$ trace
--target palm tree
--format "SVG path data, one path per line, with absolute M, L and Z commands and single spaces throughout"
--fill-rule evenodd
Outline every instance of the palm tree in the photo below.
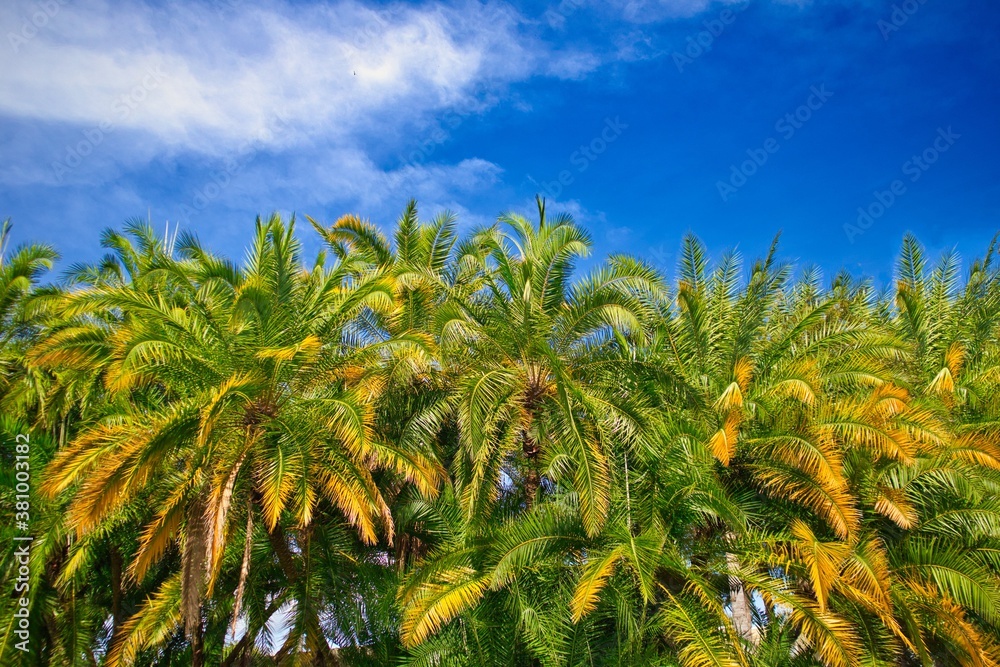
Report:
M 573 492 L 586 534 L 596 536 L 605 524 L 611 501 L 607 443 L 639 447 L 649 407 L 640 395 L 628 395 L 618 383 L 630 361 L 608 351 L 646 335 L 660 284 L 655 272 L 635 260 L 617 256 L 574 285 L 570 283 L 576 260 L 590 252 L 591 240 L 567 215 L 546 218 L 545 203 L 538 199 L 538 226 L 513 213 L 501 218 L 501 225 L 478 231 L 460 250 L 458 266 L 473 268 L 482 275 L 479 290 L 451 290 L 435 330 L 445 369 L 454 369 L 454 398 L 458 449 L 451 466 L 465 518 L 464 541 L 479 541 L 497 502 L 514 495 L 522 513 L 538 504 L 538 494 Z M 427 594 L 443 583 L 431 578 L 413 597 L 403 627 L 403 641 L 413 644 L 476 601 L 485 591 L 484 575 L 466 563 L 464 576 L 442 573 L 448 596 Z
M 113 397 L 142 395 L 142 403 L 119 402 L 115 409 L 77 437 L 50 465 L 44 489 L 50 496 L 70 492 L 69 522 L 81 537 L 102 524 L 133 499 L 146 493 L 158 511 L 145 527 L 128 573 L 138 583 L 176 540 L 180 542 L 182 567 L 131 621 L 109 656 L 113 663 L 168 635 L 163 630 L 182 621 L 193 645 L 192 664 L 202 663 L 203 599 L 212 595 L 223 561 L 233 519 L 246 524 L 246 561 L 253 554 L 251 526 L 256 515 L 290 587 L 304 586 L 313 518 L 322 502 L 329 502 L 367 545 L 392 537 L 392 519 L 371 471 L 374 464 L 395 468 L 430 492 L 434 484 L 434 467 L 373 438 L 369 400 L 379 392 L 379 377 L 365 368 L 397 343 L 360 344 L 344 337 L 345 328 L 362 310 L 391 308 L 392 294 L 378 272 L 352 282 L 349 261 L 327 269 L 321 261 L 303 270 L 293 225 L 274 217 L 259 224 L 243 270 L 206 253 L 192 236 L 182 237 L 177 260 L 163 254 L 143 277 L 159 287 L 151 291 L 133 279 L 127 285 L 100 284 L 68 296 L 67 313 L 91 314 L 91 320 L 104 321 L 111 312 L 131 313 L 108 336 L 112 346 L 103 378 Z M 291 647 L 331 659 L 317 610 L 307 596 L 299 597 Z M 78 355 L 85 332 L 71 331 L 43 346 L 39 362 L 54 365 Z M 237 587 L 236 615 L 239 610 L 245 575 Z M 294 527 L 295 537 L 291 542 L 285 526 Z M 151 614 L 159 625 L 148 627 Z
M 24 393 L 30 393 L 32 386 L 31 378 L 27 374 L 23 362 L 26 349 L 38 332 L 46 311 L 46 297 L 54 294 L 52 289 L 39 289 L 38 282 L 45 272 L 51 268 L 58 255 L 51 247 L 40 245 L 23 245 L 13 249 L 9 247 L 12 224 L 9 218 L 0 223 L 0 396 L 6 397 L 5 406 L 8 410 L 18 411 L 23 403 L 31 403 L 31 399 L 24 400 Z
M 552 484 L 568 483 L 578 495 L 582 519 L 588 533 L 597 534 L 606 519 L 609 505 L 608 442 L 624 444 L 641 439 L 645 407 L 640 397 L 633 403 L 616 383 L 627 361 L 608 357 L 606 350 L 646 336 L 661 282 L 653 270 L 632 258 L 616 256 L 574 284 L 572 278 L 576 260 L 589 254 L 592 240 L 566 214 L 547 219 L 544 201 L 539 200 L 537 227 L 515 213 L 501 217 L 501 226 L 482 230 L 473 237 L 480 252 L 463 261 L 474 262 L 484 274 L 482 289 L 455 302 L 452 317 L 439 326 L 443 354 L 468 368 L 456 381 L 456 402 L 461 455 L 453 466 L 470 514 L 495 497 L 503 473 L 521 482 L 525 508 Z

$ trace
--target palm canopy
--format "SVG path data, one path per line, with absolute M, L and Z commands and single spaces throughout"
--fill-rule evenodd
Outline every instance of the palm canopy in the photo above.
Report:
M 535 221 L 513 213 L 465 234 L 448 213 L 424 221 L 411 201 L 390 232 L 353 215 L 313 225 L 325 248 L 307 262 L 291 221 L 258 219 L 242 263 L 215 255 L 190 234 L 158 235 L 142 220 L 101 236 L 108 254 L 95 264 L 71 267 L 63 285 L 38 286 L 55 253 L 32 245 L 2 256 L 3 403 L 18 419 L 0 423 L 5 434 L 29 428 L 38 438 L 31 465 L 41 471 L 30 617 L 44 630 L 28 662 L 108 664 L 542 665 L 825 666 L 986 666 L 1000 663 L 1000 403 L 1000 278 L 993 245 L 966 272 L 954 253 L 933 264 L 913 237 L 905 237 L 894 284 L 885 290 L 841 272 L 826 286 L 817 269 L 796 270 L 779 260 L 777 242 L 746 270 L 735 251 L 715 262 L 694 236 L 684 238 L 675 282 L 633 257 L 613 256 L 580 270 L 594 244 L 585 229 L 539 202 Z M 13 629 L 15 607 L 0 607 L 0 624 Z M 13 633 L 6 632 L 0 658 L 13 654 Z

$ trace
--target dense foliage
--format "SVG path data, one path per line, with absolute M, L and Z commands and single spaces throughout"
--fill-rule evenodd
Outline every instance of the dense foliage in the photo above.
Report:
M 575 265 L 593 246 L 587 233 L 566 216 L 547 217 L 541 201 L 538 221 L 504 215 L 495 226 L 460 235 L 450 216 L 422 222 L 411 203 L 388 238 L 370 223 L 349 215 L 328 226 L 310 220 L 325 250 L 307 262 L 291 222 L 258 220 L 242 263 L 214 254 L 189 233 L 165 239 L 139 221 L 102 236 L 108 254 L 97 264 L 74 266 L 57 286 L 44 282 L 55 252 L 41 245 L 2 250 L 0 268 L 0 388 L 4 511 L 14 508 L 14 436 L 31 434 L 30 652 L 17 650 L 14 548 L 3 547 L 0 664 L 97 665 L 358 665 L 794 667 L 998 665 L 1000 654 L 1000 272 L 994 247 L 965 270 L 953 253 L 930 266 L 915 238 L 905 237 L 891 290 L 843 273 L 826 286 L 816 270 L 798 271 L 778 260 L 776 245 L 746 272 L 735 252 L 712 265 L 697 238 L 684 238 L 675 282 L 636 258 L 614 255 L 584 273 Z M 2 542 L 14 545 L 15 524 L 5 519 Z

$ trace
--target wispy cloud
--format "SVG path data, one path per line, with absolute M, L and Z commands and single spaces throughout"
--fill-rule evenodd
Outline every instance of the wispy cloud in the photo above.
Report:
M 38 10 L 37 2 L 17 0 L 0 8 L 0 26 L 14 36 L 0 71 L 0 142 L 8 159 L 0 167 L 0 182 L 9 187 L 104 187 L 155 162 L 177 165 L 193 176 L 178 183 L 183 191 L 177 204 L 188 215 L 259 200 L 261 207 L 283 192 L 303 198 L 373 209 L 405 192 L 441 207 L 460 208 L 458 194 L 498 179 L 501 168 L 472 154 L 447 165 L 427 160 L 392 165 L 384 156 L 405 154 L 414 137 L 429 135 L 445 115 L 459 108 L 463 118 L 481 114 L 503 101 L 511 84 L 537 76 L 577 80 L 600 65 L 600 58 L 565 43 L 555 48 L 534 34 L 524 18 L 508 3 L 467 1 L 419 6 L 392 4 L 376 9 L 351 0 L 303 5 L 277 0 L 219 0 L 209 3 L 132 3 L 98 0 L 56 4 L 42 26 L 19 32 Z
M 0 113 L 16 117 L 94 126 L 115 115 L 120 101 L 154 72 L 163 81 L 120 123 L 123 128 L 140 129 L 170 148 L 220 152 L 267 128 L 269 119 L 280 114 L 300 131 L 283 137 L 285 143 L 318 136 L 345 140 L 363 132 L 411 122 L 478 94 L 485 86 L 496 87 L 539 73 L 575 77 L 597 64 L 579 53 L 569 52 L 546 59 L 543 44 L 516 37 L 520 17 L 506 5 L 470 2 L 446 7 L 417 8 L 394 5 L 378 12 L 353 2 L 292 7 L 278 2 L 256 5 L 240 1 L 238 11 L 223 11 L 220 4 L 155 6 L 91 0 L 64 6 L 31 39 L 3 57 L 13 66 L 0 69 Z M 34 3 L 18 1 L 2 9 L 2 25 L 15 27 L 37 9 Z

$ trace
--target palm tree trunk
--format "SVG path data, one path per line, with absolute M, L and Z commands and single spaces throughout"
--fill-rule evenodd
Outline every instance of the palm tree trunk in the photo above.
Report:
M 236 628 L 242 604 L 247 579 L 249 572 L 250 560 L 252 553 L 253 521 L 252 502 L 248 498 L 247 508 L 248 512 L 243 558 L 237 588 L 235 594 L 235 600 L 232 614 L 231 627 L 231 631 L 235 633 Z
M 531 510 L 540 485 L 540 476 L 536 468 L 532 465 L 527 472 L 524 485 L 525 497 L 525 504 L 526 510 Z
M 60 421 L 60 427 L 58 441 L 59 448 L 60 450 L 64 449 L 66 444 L 67 430 L 67 426 L 68 414 L 64 414 Z
M 202 623 L 199 621 L 194 627 L 191 640 L 192 652 L 192 656 L 191 667 L 204 667 L 204 641 Z
M 734 628 L 739 636 L 746 641 L 754 645 L 758 644 L 760 639 L 759 630 L 753 625 L 753 616 L 750 599 L 746 592 L 743 582 L 737 576 L 729 575 L 730 603 Z M 739 560 L 735 554 L 727 553 L 726 560 L 728 568 L 731 572 L 739 569 Z
M 116 546 L 112 546 L 110 557 L 112 596 L 111 608 L 112 618 L 112 630 L 109 645 L 114 645 L 118 635 L 122 620 L 122 557 Z
M 522 439 L 522 450 L 527 462 L 528 469 L 525 478 L 524 486 L 526 510 L 530 510 L 533 504 L 541 482 L 539 473 L 536 466 L 539 453 L 539 447 L 535 439 L 531 436 L 528 428 L 524 428 L 521 433 Z

